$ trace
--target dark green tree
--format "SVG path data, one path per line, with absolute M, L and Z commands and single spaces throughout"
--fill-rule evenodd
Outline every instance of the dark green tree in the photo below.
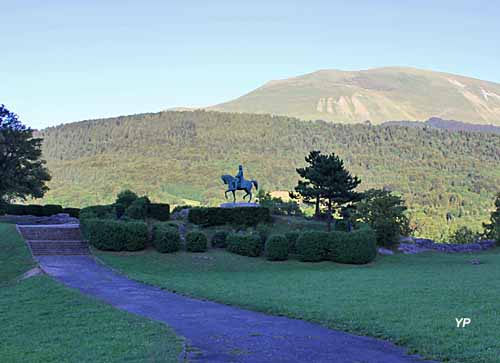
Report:
M 354 190 L 361 182 L 356 176 L 352 176 L 350 172 L 344 167 L 344 162 L 335 153 L 327 154 L 322 154 L 318 151 L 312 151 L 306 161 L 310 163 L 310 166 L 296 171 L 302 176 L 303 175 L 309 185 L 307 192 L 308 194 L 310 190 L 316 191 L 319 200 L 327 209 L 327 228 L 330 232 L 333 213 L 340 210 L 347 205 L 360 199 L 360 194 Z M 307 194 L 303 197 L 311 197 Z M 300 189 L 296 191 L 300 193 Z
M 370 225 L 376 231 L 377 243 L 382 246 L 390 246 L 396 243 L 400 235 L 408 234 L 410 232 L 409 221 L 405 214 L 406 208 L 405 201 L 399 196 L 392 194 L 392 192 L 386 190 L 370 189 L 364 193 L 361 201 L 357 204 L 355 216 L 362 221 Z
M 41 148 L 42 139 L 33 137 L 33 131 L 21 123 L 15 113 L 9 111 L 4 105 L 0 105 L 0 199 L 9 201 L 13 199 L 21 199 L 25 200 L 28 197 L 39 198 L 43 197 L 48 188 L 46 184 L 51 178 L 45 165 L 45 161 L 41 160 L 42 153 Z
M 490 223 L 484 224 L 485 232 L 486 237 L 496 240 L 498 246 L 500 243 L 500 193 L 497 193 L 495 201 L 495 210 L 491 214 L 490 219 Z
M 312 151 L 305 157 L 305 161 L 309 164 L 305 167 L 296 169 L 296 170 L 300 177 L 307 181 L 299 180 L 294 192 L 290 192 L 289 196 L 293 199 L 301 199 L 304 204 L 315 204 L 315 210 L 314 217 L 320 217 L 320 189 L 308 180 L 314 180 L 317 176 L 317 169 L 316 167 L 321 154 L 320 151 Z

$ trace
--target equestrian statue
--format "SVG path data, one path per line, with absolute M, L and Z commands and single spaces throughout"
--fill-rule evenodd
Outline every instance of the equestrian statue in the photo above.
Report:
M 256 180 L 245 180 L 243 173 L 243 166 L 239 164 L 239 169 L 237 175 L 234 177 L 228 174 L 220 176 L 225 185 L 228 185 L 228 189 L 225 192 L 225 196 L 227 200 L 227 192 L 233 192 L 233 201 L 236 202 L 236 198 L 235 193 L 238 190 L 243 190 L 247 193 L 243 197 L 244 200 L 249 195 L 249 203 L 252 198 L 252 187 L 255 186 L 255 189 L 258 190 L 258 184 Z

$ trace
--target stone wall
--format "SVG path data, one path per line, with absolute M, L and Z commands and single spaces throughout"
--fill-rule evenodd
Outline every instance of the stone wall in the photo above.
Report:
M 437 243 L 430 239 L 418 238 L 404 238 L 399 245 L 398 250 L 406 254 L 413 254 L 428 251 L 432 251 L 448 253 L 456 253 L 477 252 L 487 250 L 495 247 L 496 243 L 494 240 L 480 240 L 474 243 L 466 244 L 459 244 Z

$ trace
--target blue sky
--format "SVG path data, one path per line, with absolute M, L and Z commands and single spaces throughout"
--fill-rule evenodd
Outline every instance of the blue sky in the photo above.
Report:
M 32 127 L 39 128 L 77 120 L 157 111 L 176 106 L 202 106 L 216 104 L 239 96 L 272 79 L 285 78 L 325 68 L 353 70 L 384 66 L 410 66 L 466 75 L 500 83 L 500 20 L 500 5 L 495 1 L 374 1 L 141 1 L 49 1 L 0 0 L 0 39 L 2 46 L 0 61 L 0 102 L 20 115 L 21 120 Z

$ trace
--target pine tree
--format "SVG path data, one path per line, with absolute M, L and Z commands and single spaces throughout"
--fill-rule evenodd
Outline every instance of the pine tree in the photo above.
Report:
M 344 167 L 344 162 L 334 152 L 328 155 L 324 155 L 319 151 L 311 151 L 306 160 L 310 165 L 304 168 L 297 169 L 297 171 L 306 181 L 301 185 L 306 185 L 304 198 L 310 198 L 311 193 L 315 192 L 317 197 L 317 207 L 321 203 L 327 207 L 327 228 L 330 232 L 333 212 L 340 210 L 344 206 L 360 199 L 360 194 L 354 190 L 361 182 L 356 176 L 352 176 L 350 172 Z M 300 194 L 302 190 L 299 183 L 297 191 Z

